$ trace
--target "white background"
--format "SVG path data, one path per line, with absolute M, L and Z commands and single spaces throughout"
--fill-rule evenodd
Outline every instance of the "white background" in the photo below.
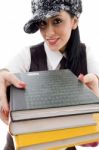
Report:
M 0 2 L 0 68 L 4 67 L 11 59 L 13 57 L 25 46 L 32 45 L 42 41 L 42 39 L 38 31 L 36 34 L 29 35 L 23 32 L 23 25 L 31 18 L 30 1 L 31 0 L 3 0 L 1 1 Z M 83 2 L 83 12 L 80 18 L 80 20 L 79 24 L 80 28 L 81 40 L 91 47 L 93 55 L 95 56 L 98 61 L 99 57 L 99 43 L 98 45 L 99 37 L 98 39 L 99 31 L 99 20 L 98 22 L 99 15 L 98 17 L 99 11 L 99 4 L 98 6 L 99 1 L 97 0 L 82 0 Z M 3 146 L 5 142 L 6 136 L 7 126 L 0 121 L 0 150 L 3 150 Z M 99 150 L 99 146 L 95 148 L 77 147 L 78 150 Z

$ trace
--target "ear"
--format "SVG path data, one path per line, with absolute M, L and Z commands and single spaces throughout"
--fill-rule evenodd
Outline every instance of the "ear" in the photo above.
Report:
M 73 20 L 72 29 L 75 30 L 77 28 L 79 20 L 75 15 L 73 18 Z

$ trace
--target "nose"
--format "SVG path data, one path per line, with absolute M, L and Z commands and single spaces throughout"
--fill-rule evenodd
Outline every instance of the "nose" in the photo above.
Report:
M 55 32 L 54 28 L 51 24 L 47 26 L 46 31 L 46 36 L 49 37 L 53 36 L 55 33 Z

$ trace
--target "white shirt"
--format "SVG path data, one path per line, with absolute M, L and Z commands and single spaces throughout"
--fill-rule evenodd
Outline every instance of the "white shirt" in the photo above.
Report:
M 30 68 L 31 60 L 30 49 L 31 48 L 27 47 L 25 48 L 10 62 L 6 67 L 8 70 L 14 73 L 21 72 L 28 72 Z M 47 62 L 48 70 L 54 70 L 59 69 L 60 65 L 60 62 L 63 56 L 63 54 L 59 51 L 54 51 L 50 49 L 49 48 L 45 42 L 44 45 L 44 46 L 47 57 Z M 86 50 L 87 58 L 87 63 L 88 73 L 93 73 L 99 75 L 99 61 L 97 61 L 93 55 L 92 51 L 91 50 L 87 48 Z

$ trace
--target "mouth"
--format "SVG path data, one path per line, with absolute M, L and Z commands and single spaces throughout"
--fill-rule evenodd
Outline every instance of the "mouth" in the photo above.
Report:
M 52 39 L 47 39 L 48 44 L 51 45 L 56 45 L 59 40 L 59 38 L 50 38 Z

